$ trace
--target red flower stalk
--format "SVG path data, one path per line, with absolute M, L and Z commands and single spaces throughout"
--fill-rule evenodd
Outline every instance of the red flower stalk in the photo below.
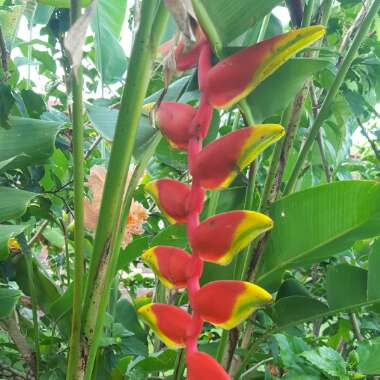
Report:
M 191 187 L 171 179 L 163 179 L 149 183 L 146 188 L 171 223 L 187 223 L 187 233 L 192 251 L 191 255 L 176 247 L 160 246 L 151 248 L 143 254 L 142 258 L 153 270 L 165 286 L 172 288 L 187 288 L 192 314 L 187 313 L 179 307 L 159 304 L 150 304 L 138 309 L 144 320 L 169 347 L 186 347 L 186 357 L 188 372 L 188 380 L 226 380 L 231 379 L 221 366 L 210 356 L 198 351 L 197 342 L 205 321 L 226 329 L 233 328 L 249 316 L 253 311 L 271 301 L 271 295 L 262 288 L 244 281 L 215 281 L 200 287 L 200 278 L 202 274 L 204 260 L 226 266 L 233 257 L 260 234 L 272 228 L 273 222 L 268 216 L 252 211 L 233 211 L 213 216 L 200 223 L 200 216 L 204 201 L 204 189 L 214 189 L 228 186 L 237 174 L 256 158 L 264 149 L 282 137 L 285 132 L 281 126 L 272 124 L 252 126 L 235 131 L 211 143 L 203 149 L 203 140 L 208 131 L 214 107 L 230 106 L 243 97 L 269 75 L 290 56 L 317 39 L 324 33 L 322 27 L 311 27 L 291 32 L 242 50 L 212 67 L 210 45 L 204 39 L 189 54 L 189 60 L 183 67 L 193 66 L 196 55 L 198 64 L 198 82 L 201 96 L 198 109 L 182 104 L 163 102 L 157 112 L 157 122 L 163 133 L 176 148 L 187 149 L 189 170 L 192 177 Z

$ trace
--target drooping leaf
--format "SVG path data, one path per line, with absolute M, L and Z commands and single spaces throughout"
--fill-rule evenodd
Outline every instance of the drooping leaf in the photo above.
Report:
M 37 196 L 37 194 L 16 189 L 4 187 L 0 187 L 0 200 L 1 198 L 0 207 L 0 222 L 19 217 L 24 214 L 28 205 L 33 198 Z
M 287 107 L 294 97 L 301 89 L 306 80 L 315 73 L 327 67 L 329 61 L 322 59 L 300 58 L 293 58 L 283 65 L 254 89 L 247 99 L 248 103 L 251 105 L 253 114 L 256 122 L 261 122 L 269 117 L 273 116 L 280 112 Z
M 311 26 L 286 33 L 261 42 L 250 47 L 241 50 L 237 53 L 224 59 L 211 68 L 207 76 L 206 92 L 209 101 L 215 108 L 228 108 L 235 104 L 250 93 L 262 82 L 297 52 L 316 41 L 324 35 L 324 28 L 320 26 Z
M 358 348 L 359 364 L 359 369 L 360 373 L 367 375 L 376 375 L 380 374 L 380 363 L 379 359 L 380 355 L 380 338 L 379 337 L 366 341 L 360 343 Z
M 21 293 L 19 290 L 5 287 L 0 287 L 0 306 L 1 304 L 0 313 L 0 318 L 3 318 L 8 316 L 14 308 L 18 300 L 21 295 Z
M 310 265 L 337 254 L 352 246 L 356 240 L 369 238 L 380 235 L 380 187 L 378 183 L 369 181 L 342 181 L 316 187 L 290 195 L 274 203 L 269 211 L 275 226 L 271 234 L 261 262 L 258 268 L 257 282 L 268 289 L 274 289 L 278 287 L 284 269 Z
M 211 356 L 203 352 L 196 352 L 191 355 L 187 361 L 188 380 L 230 380 L 230 378 L 221 365 Z
M 184 347 L 187 336 L 187 332 L 191 323 L 191 316 L 187 312 L 180 308 L 175 306 L 164 304 L 148 304 L 139 308 L 138 312 L 140 316 L 169 348 L 175 348 Z
M 255 310 L 271 301 L 272 297 L 268 292 L 256 285 L 244 281 L 224 280 L 209 283 L 200 288 L 194 296 L 193 309 L 205 320 L 219 327 L 226 329 L 230 329 L 238 325 L 250 315 Z
M 154 199 L 157 205 L 167 218 L 170 223 L 179 223 L 181 224 L 186 223 L 188 211 L 188 200 L 190 192 L 190 187 L 176 180 L 170 179 L 159 179 L 161 180 L 152 181 L 145 185 L 145 189 Z
M 251 211 L 231 211 L 211 217 L 202 222 L 194 231 L 191 238 L 191 244 L 194 251 L 205 261 L 217 263 L 223 265 L 229 264 L 234 256 L 238 253 L 254 239 L 262 233 L 272 228 L 273 224 L 272 220 L 263 214 Z
M 292 292 L 277 300 L 273 307 L 273 319 L 280 327 L 285 328 L 301 323 L 333 315 L 341 312 L 354 311 L 364 306 L 376 304 L 380 302 L 380 296 L 370 298 L 367 287 L 368 279 L 367 271 L 361 268 L 346 264 L 340 264 L 335 266 L 331 266 L 327 272 L 326 281 L 327 304 L 312 297 L 304 292 L 294 291 L 294 287 Z M 279 291 L 284 293 L 282 285 Z
M 89 117 L 95 129 L 100 133 L 102 137 L 109 141 L 112 141 L 114 136 L 117 118 L 118 114 L 118 110 L 96 105 L 91 105 L 87 104 L 86 107 Z M 154 137 L 157 132 L 154 128 L 151 127 L 147 116 L 142 115 L 140 119 L 139 126 L 137 131 L 136 140 L 134 148 L 134 157 L 138 160 Z
M 11 128 L 7 130 L 0 128 L 0 168 L 5 162 L 7 169 L 18 168 L 34 163 L 41 163 L 53 154 L 54 148 L 54 143 L 56 135 L 62 123 L 16 117 L 11 117 L 9 121 Z
M 156 246 L 144 252 L 141 258 L 146 264 L 148 264 L 159 278 L 162 283 L 168 288 L 186 288 L 188 276 L 187 274 L 191 259 L 191 256 L 185 250 L 170 246 Z
M 284 130 L 282 126 L 275 124 L 264 124 L 245 128 L 232 132 L 216 140 L 205 147 L 196 158 L 192 169 L 194 177 L 198 179 L 203 187 L 207 189 L 214 189 L 227 187 L 241 170 L 242 170 L 260 154 L 265 149 L 284 135 Z

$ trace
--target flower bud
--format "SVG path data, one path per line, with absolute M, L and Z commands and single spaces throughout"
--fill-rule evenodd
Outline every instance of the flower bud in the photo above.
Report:
M 214 358 L 207 354 L 202 352 L 196 352 L 191 354 L 187 361 L 188 373 L 187 380 L 230 380 L 229 376 L 223 368 Z

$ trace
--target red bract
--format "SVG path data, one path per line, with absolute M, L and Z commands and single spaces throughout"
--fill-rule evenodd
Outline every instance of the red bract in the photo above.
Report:
M 272 228 L 273 224 L 272 220 L 264 214 L 251 211 L 231 211 L 208 218 L 197 227 L 191 237 L 191 245 L 194 251 L 198 255 L 205 261 L 226 265 L 230 263 L 234 255 L 238 253 L 254 239 L 260 234 Z
M 184 70 L 198 63 L 198 85 L 201 96 L 197 110 L 188 105 L 163 101 L 156 112 L 156 120 L 162 132 L 169 140 L 172 146 L 187 150 L 189 169 L 192 179 L 191 187 L 170 179 L 154 181 L 146 185 L 146 189 L 152 194 L 158 206 L 172 223 L 186 223 L 188 237 L 192 251 L 191 255 L 179 248 L 164 246 L 153 247 L 145 252 L 141 258 L 151 267 L 162 283 L 169 288 L 187 288 L 189 304 L 192 310 L 192 315 L 177 307 L 159 304 L 150 304 L 138 310 L 143 318 L 169 347 L 186 347 L 188 380 L 230 380 L 228 374 L 211 356 L 198 352 L 197 341 L 205 321 L 226 329 L 231 329 L 243 321 L 253 312 L 271 301 L 271 295 L 259 286 L 243 281 L 214 281 L 200 288 L 200 279 L 205 261 L 226 265 L 245 247 L 260 234 L 272 228 L 273 222 L 268 216 L 252 211 L 231 211 L 211 217 L 200 223 L 200 215 L 204 202 L 204 190 L 227 187 L 239 172 L 252 162 L 264 149 L 285 135 L 283 127 L 276 124 L 258 125 L 240 129 L 220 138 L 203 148 L 203 140 L 208 131 L 212 117 L 213 107 L 226 107 L 235 103 L 251 91 L 290 56 L 322 36 L 324 29 L 318 26 L 291 32 L 245 49 L 213 66 L 211 48 L 206 40 L 198 39 L 198 44 L 187 52 L 182 51 L 183 45 L 179 44 L 176 51 L 177 67 Z
M 188 199 L 190 192 L 190 188 L 186 185 L 178 181 L 171 179 L 162 179 L 160 180 L 153 181 L 145 185 L 145 189 L 154 199 L 157 205 L 171 223 L 186 223 L 186 218 L 188 213 L 187 206 Z
M 163 304 L 155 304 L 153 303 L 142 306 L 138 311 L 144 322 L 148 324 L 150 328 L 154 331 L 167 346 L 171 348 L 175 348 L 184 347 L 186 342 L 187 332 L 191 325 L 191 317 L 187 312 L 180 308 L 175 306 Z
M 171 49 L 175 49 L 174 53 L 175 57 L 176 65 L 176 69 L 179 71 L 184 71 L 189 69 L 197 65 L 201 49 L 204 44 L 207 43 L 207 40 L 198 24 L 195 30 L 195 35 L 196 41 L 186 49 L 185 44 L 182 38 L 178 41 L 177 45 L 175 45 L 175 40 L 174 38 L 164 43 L 159 49 L 159 53 L 163 56 L 169 54 Z
M 193 309 L 205 320 L 215 325 L 226 329 L 230 329 L 238 325 L 250 315 L 256 309 L 272 300 L 271 295 L 260 287 L 248 282 L 229 280 L 217 281 L 211 282 L 202 287 L 195 295 L 193 305 Z
M 295 30 L 293 30 L 288 33 L 277 36 L 241 50 L 237 53 L 223 60 L 214 66 L 209 72 L 206 91 L 208 99 L 213 106 L 217 108 L 221 108 L 230 107 L 246 96 L 260 83 L 271 74 L 289 58 L 305 47 L 316 41 L 323 36 L 325 31 L 323 27 L 318 25 Z
M 186 150 L 189 139 L 189 127 L 193 118 L 196 116 L 196 109 L 190 105 L 172 102 L 162 102 L 156 112 L 156 121 L 158 126 L 171 145 L 176 148 Z
M 271 144 L 280 139 L 284 134 L 284 130 L 282 126 L 275 124 L 265 124 L 240 129 L 218 139 L 205 147 L 196 158 L 192 170 L 193 175 L 201 184 L 204 188 L 213 189 L 227 187 L 239 172 L 243 169 L 251 162 L 266 148 Z
M 191 257 L 187 252 L 179 248 L 168 246 L 156 246 L 144 252 L 141 259 L 150 266 L 165 286 L 169 288 L 185 288 L 187 281 L 187 271 L 190 265 Z
M 209 355 L 205 353 L 201 352 L 196 352 L 189 357 L 187 361 L 188 369 L 188 373 L 187 380 L 230 380 L 230 378 L 221 365 L 213 358 Z

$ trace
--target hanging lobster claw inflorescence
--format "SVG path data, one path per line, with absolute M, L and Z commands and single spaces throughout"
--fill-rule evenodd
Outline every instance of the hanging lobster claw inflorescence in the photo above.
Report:
M 228 186 L 236 176 L 264 150 L 284 135 L 283 127 L 276 124 L 255 125 L 240 129 L 220 138 L 203 148 L 202 144 L 210 124 L 213 108 L 225 108 L 233 105 L 243 98 L 290 57 L 322 36 L 325 30 L 320 26 L 311 26 L 281 35 L 244 49 L 212 66 L 211 49 L 206 37 L 199 28 L 195 45 L 185 53 L 183 44 L 178 44 L 175 55 L 179 71 L 198 65 L 198 82 L 201 96 L 198 109 L 189 105 L 170 102 L 161 102 L 156 111 L 157 125 L 173 147 L 187 151 L 192 184 L 188 186 L 172 179 L 163 179 L 151 182 L 145 186 L 169 222 L 186 224 L 191 254 L 179 248 L 166 246 L 156 246 L 146 251 L 142 258 L 153 270 L 165 287 L 172 288 L 187 288 L 192 315 L 177 306 L 158 304 L 145 305 L 138 310 L 143 319 L 170 348 L 186 347 L 187 380 L 229 380 L 229 376 L 216 360 L 207 354 L 197 351 L 197 340 L 205 321 L 225 329 L 230 329 L 242 322 L 254 311 L 270 302 L 272 298 L 268 292 L 256 285 L 242 281 L 215 281 L 200 287 L 199 282 L 205 261 L 221 265 L 228 265 L 234 257 L 255 238 L 273 227 L 273 221 L 266 215 L 251 211 L 231 211 L 211 217 L 200 223 L 199 216 L 203 207 L 205 189 L 219 189 Z

